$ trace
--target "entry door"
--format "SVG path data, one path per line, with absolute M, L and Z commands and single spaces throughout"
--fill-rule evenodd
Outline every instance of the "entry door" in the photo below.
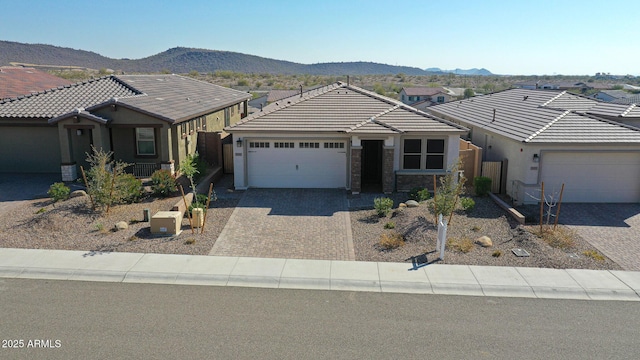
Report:
M 382 160 L 383 140 L 362 140 L 362 185 L 373 185 L 382 184 Z

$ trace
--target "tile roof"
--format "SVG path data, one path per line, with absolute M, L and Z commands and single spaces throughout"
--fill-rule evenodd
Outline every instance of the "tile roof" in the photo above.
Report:
M 405 88 L 402 88 L 401 91 L 404 90 L 407 96 L 431 96 L 435 95 L 439 93 L 449 94 L 451 93 L 443 88 L 439 87 L 409 87 Z
M 611 102 L 611 103 L 620 104 L 640 104 L 640 94 L 631 94 L 633 95 L 623 98 L 616 99 L 612 101 Z
M 122 75 L 104 77 L 53 89 L 5 101 L 0 101 L 0 117 L 27 118 L 41 118 L 56 119 L 79 109 L 91 111 L 111 103 L 115 103 L 171 122 L 177 122 L 212 112 L 249 99 L 250 94 L 222 87 L 202 81 L 176 75 Z
M 70 112 L 78 108 L 86 109 L 97 104 L 103 103 L 114 97 L 124 97 L 137 95 L 141 93 L 123 83 L 114 77 L 110 76 L 69 85 L 43 91 L 33 94 L 19 97 L 6 101 L 0 101 L 0 117 L 29 118 L 53 118 Z
M 339 82 L 331 85 L 278 101 L 265 107 L 262 112 L 254 113 L 243 121 L 226 128 L 229 131 L 253 131 L 298 132 L 302 131 L 327 132 L 393 134 L 415 131 L 420 132 L 439 132 L 462 133 L 468 131 L 463 127 L 443 120 L 403 104 L 397 101 L 357 87 Z
M 5 66 L 0 67 L 0 100 L 10 98 L 14 98 L 23 95 L 25 95 L 61 86 L 71 85 L 72 82 L 32 68 Z
M 640 107 L 636 104 L 621 104 L 606 102 L 601 102 L 596 106 L 588 110 L 587 113 L 598 116 L 617 117 L 624 117 L 628 118 L 633 117 L 640 117 Z
M 640 130 L 629 126 L 582 113 L 603 104 L 595 100 L 558 90 L 538 90 L 513 89 L 476 97 L 465 100 L 436 105 L 429 108 L 432 113 L 466 123 L 518 141 L 536 143 L 640 143 Z

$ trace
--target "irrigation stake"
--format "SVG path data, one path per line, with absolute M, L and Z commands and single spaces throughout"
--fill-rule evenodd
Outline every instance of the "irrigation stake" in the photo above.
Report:
M 210 185 L 206 204 L 204 213 L 203 224 L 201 228 L 201 232 L 199 233 L 203 234 L 205 225 L 206 223 L 207 213 L 209 208 L 211 196 L 213 189 L 213 183 L 210 183 Z

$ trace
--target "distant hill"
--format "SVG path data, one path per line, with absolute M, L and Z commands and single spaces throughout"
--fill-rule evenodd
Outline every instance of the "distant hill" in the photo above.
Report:
M 343 62 L 310 64 L 310 65 L 266 58 L 234 52 L 178 47 L 141 59 L 112 59 L 93 52 L 41 44 L 28 44 L 5 41 L 0 41 L 0 65 L 9 65 L 13 62 L 56 67 L 83 67 L 93 69 L 110 69 L 128 72 L 157 72 L 168 71 L 174 73 L 186 73 L 194 70 L 203 73 L 213 72 L 217 70 L 222 70 L 249 73 L 295 74 L 328 75 L 380 75 L 387 74 L 426 75 L 430 73 L 417 67 L 398 66 L 369 62 Z
M 435 73 L 452 73 L 460 75 L 467 75 L 484 76 L 488 76 L 493 75 L 489 70 L 482 68 L 480 69 L 474 68 L 466 70 L 457 68 L 458 69 L 452 70 L 443 70 L 439 68 L 428 68 L 424 71 Z

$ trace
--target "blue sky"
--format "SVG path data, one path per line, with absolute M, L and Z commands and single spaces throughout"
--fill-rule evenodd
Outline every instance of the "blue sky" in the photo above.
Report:
M 562 0 L 444 1 L 308 0 L 286 1 L 250 0 L 217 1 L 193 0 L 101 0 L 0 0 L 0 40 L 47 44 L 91 51 L 113 58 L 142 58 L 179 46 L 231 51 L 308 64 L 324 62 L 367 61 L 424 68 L 437 67 L 445 69 L 483 67 L 497 74 L 548 75 L 592 75 L 598 72 L 640 75 L 640 53 L 636 42 L 640 34 L 640 0 Z

